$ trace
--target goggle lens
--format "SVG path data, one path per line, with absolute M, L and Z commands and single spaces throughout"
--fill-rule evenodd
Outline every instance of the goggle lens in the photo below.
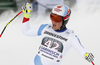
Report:
M 63 18 L 61 16 L 51 13 L 50 16 L 51 20 L 57 22 L 62 22 Z

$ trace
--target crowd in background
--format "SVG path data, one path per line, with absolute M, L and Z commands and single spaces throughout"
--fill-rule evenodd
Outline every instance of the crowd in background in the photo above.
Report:
M 100 0 L 28 0 L 32 3 L 33 7 L 33 11 L 35 12 L 35 11 L 39 13 L 37 14 L 45 14 L 46 12 L 46 11 L 50 10 L 50 12 L 52 8 L 56 5 L 60 4 L 64 4 L 71 8 L 74 6 L 76 6 L 76 7 L 81 9 L 83 7 L 79 6 L 80 4 L 80 3 L 84 2 L 86 3 L 82 5 L 86 6 L 84 5 L 88 4 L 87 7 L 89 8 L 96 8 L 100 9 Z M 94 7 L 92 7 L 92 6 L 93 6 Z
M 51 10 L 55 5 L 58 5 L 58 4 L 64 4 L 67 5 L 69 8 L 72 8 L 73 6 L 76 6 L 78 9 L 82 9 L 83 7 L 82 6 L 86 6 L 88 10 L 88 8 L 95 9 L 96 10 L 96 9 L 100 9 L 100 0 L 16 0 L 16 3 L 17 3 L 17 8 L 15 8 L 16 10 L 15 11 L 17 11 L 18 9 L 17 9 L 19 6 L 22 7 L 22 4 L 25 4 L 26 2 L 29 2 L 32 3 L 32 6 L 33 6 L 33 12 L 37 12 L 38 14 L 45 14 L 47 11 L 51 11 Z M 0 13 L 2 13 L 2 11 L 7 10 L 7 9 L 2 10 L 0 9 Z M 84 5 L 80 6 L 81 3 Z M 84 4 L 83 2 L 85 2 Z M 6 2 L 6 0 L 5 1 Z M 0 0 L 1 1 L 1 0 Z M 13 1 L 13 0 L 12 0 Z M 15 0 L 14 1 L 15 1 Z M 20 5 L 21 4 L 21 5 Z M 21 9 L 21 8 L 20 8 Z

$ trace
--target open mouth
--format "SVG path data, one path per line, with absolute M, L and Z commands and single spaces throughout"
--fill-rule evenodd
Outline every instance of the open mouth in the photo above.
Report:
M 53 24 L 53 28 L 54 27 L 57 25 Z

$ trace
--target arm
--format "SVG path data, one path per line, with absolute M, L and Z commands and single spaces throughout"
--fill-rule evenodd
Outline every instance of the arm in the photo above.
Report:
M 72 46 L 84 59 L 84 56 L 87 51 L 82 45 L 80 41 L 77 36 L 73 35 L 72 40 Z
M 29 24 L 30 15 L 32 7 L 31 8 L 31 4 L 27 3 L 22 7 L 22 11 L 24 12 L 24 17 L 22 23 L 22 31 L 24 35 L 31 36 L 37 36 L 41 35 L 43 29 L 44 29 L 47 24 L 43 24 L 39 26 L 31 28 Z
M 29 36 L 38 36 L 38 33 L 37 35 L 39 28 L 39 26 L 31 28 L 29 24 L 29 21 L 28 21 L 24 23 L 22 23 L 22 31 L 24 35 Z
M 37 36 L 37 32 L 39 28 L 39 27 L 30 28 L 29 21 L 31 15 L 32 7 L 30 3 L 27 3 L 23 5 L 22 10 L 24 13 L 23 21 L 22 22 L 22 31 L 24 35 L 31 36 Z
M 72 47 L 84 58 L 89 62 L 92 62 L 93 64 L 94 58 L 94 57 L 92 53 L 88 53 L 88 52 L 82 45 L 79 39 L 76 35 L 73 35 L 72 40 Z
M 29 24 L 29 21 L 22 23 L 22 31 L 24 35 L 29 36 L 38 36 L 42 34 L 42 30 L 49 24 L 43 24 L 39 26 L 31 28 Z M 23 20 L 25 19 L 24 17 Z

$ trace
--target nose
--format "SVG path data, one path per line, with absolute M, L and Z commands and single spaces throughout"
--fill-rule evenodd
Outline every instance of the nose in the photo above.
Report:
M 54 21 L 52 21 L 52 23 L 57 23 Z

